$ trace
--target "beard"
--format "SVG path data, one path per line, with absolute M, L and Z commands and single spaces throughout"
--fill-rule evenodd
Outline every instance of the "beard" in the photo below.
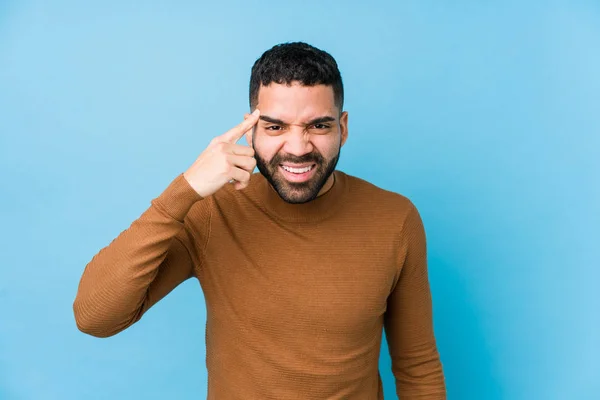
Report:
M 327 161 L 317 150 L 299 157 L 290 154 L 284 155 L 278 153 L 268 162 L 255 151 L 255 158 L 257 162 L 257 167 L 260 172 L 267 180 L 285 202 L 293 204 L 299 204 L 308 202 L 315 199 L 335 169 L 339 159 L 341 148 L 341 144 L 336 155 Z M 280 164 L 287 162 L 300 164 L 309 163 L 315 164 L 314 168 L 315 170 L 314 175 L 308 180 L 304 182 L 290 182 L 283 176 L 280 170 Z

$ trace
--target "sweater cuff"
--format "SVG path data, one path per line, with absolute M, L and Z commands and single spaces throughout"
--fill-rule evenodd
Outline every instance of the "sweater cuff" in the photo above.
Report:
M 181 173 L 177 176 L 161 194 L 151 202 L 160 207 L 172 217 L 178 221 L 183 222 L 185 217 L 195 202 L 204 199 L 190 185 Z

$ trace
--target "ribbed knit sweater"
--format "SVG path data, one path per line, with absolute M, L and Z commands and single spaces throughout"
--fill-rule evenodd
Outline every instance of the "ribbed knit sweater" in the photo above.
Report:
M 425 231 L 419 212 L 407 197 L 378 187 L 336 169 L 334 185 L 325 193 L 306 204 L 285 203 L 261 173 L 253 173 L 248 188 L 236 190 L 229 184 L 207 198 L 200 197 L 180 173 L 131 225 L 95 255 L 85 268 L 73 306 L 77 325 L 81 331 L 99 337 L 114 335 L 139 320 L 150 307 L 188 278 L 197 278 L 204 295 L 207 312 L 206 337 L 206 359 L 209 400 L 259 399 L 288 400 L 331 399 L 358 400 L 383 400 L 382 382 L 378 365 L 383 330 L 388 343 L 397 394 L 402 399 L 446 399 L 444 375 L 433 331 L 432 301 L 428 279 Z

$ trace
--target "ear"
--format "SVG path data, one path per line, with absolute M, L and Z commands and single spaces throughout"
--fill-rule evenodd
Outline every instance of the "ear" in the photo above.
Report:
M 345 111 L 341 114 L 340 119 L 341 140 L 341 146 L 343 146 L 347 139 L 348 135 L 348 113 L 349 112 Z

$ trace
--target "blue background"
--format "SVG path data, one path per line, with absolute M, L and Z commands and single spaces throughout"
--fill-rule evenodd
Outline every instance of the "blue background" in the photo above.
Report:
M 240 122 L 247 109 L 250 66 L 266 50 L 279 42 L 303 40 L 330 52 L 339 63 L 345 85 L 350 137 L 342 151 L 339 169 L 410 197 L 420 210 L 427 230 L 436 334 L 447 380 L 449 399 L 597 399 L 600 392 L 599 234 L 600 216 L 600 3 L 588 1 L 509 1 L 317 2 L 219 1 L 214 4 L 186 1 L 141 2 L 0 1 L 0 213 L 2 224 L 0 279 L 0 399 L 203 399 L 206 393 L 203 295 L 197 281 L 189 280 L 154 307 L 139 323 L 115 337 L 99 339 L 82 334 L 76 329 L 71 307 L 82 270 L 94 254 L 138 217 L 177 174 L 187 169 L 212 138 Z M 396 398 L 385 341 L 380 358 L 386 398 Z

